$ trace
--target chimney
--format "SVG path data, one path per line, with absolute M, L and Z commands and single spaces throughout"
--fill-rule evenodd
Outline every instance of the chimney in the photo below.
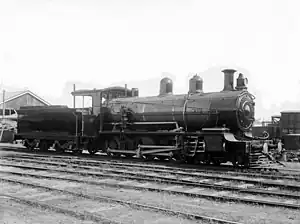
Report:
M 124 96 L 127 97 L 127 84 L 125 84 L 125 92 Z
M 233 91 L 234 89 L 234 73 L 237 71 L 233 69 L 225 69 L 221 71 L 224 73 L 224 87 L 223 91 Z

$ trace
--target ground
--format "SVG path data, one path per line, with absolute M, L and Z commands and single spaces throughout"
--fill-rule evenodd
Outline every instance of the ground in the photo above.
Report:
M 47 224 L 61 223 L 62 224 L 77 224 L 75 223 L 90 224 L 94 222 L 88 221 L 82 221 L 72 217 L 57 213 L 46 210 L 43 210 L 20 204 L 2 196 L 0 196 L 0 224 L 38 224 L 42 223 Z
M 192 199 L 183 197 L 176 195 L 167 196 L 167 195 L 158 194 L 151 192 L 138 192 L 131 190 L 121 189 L 117 190 L 94 187 L 89 187 L 87 186 L 83 189 L 78 188 L 78 190 L 87 191 L 94 195 L 99 196 L 103 194 L 109 197 L 116 197 L 119 199 L 126 199 L 136 200 L 136 202 L 140 202 L 140 200 L 146 200 L 149 204 L 158 205 L 159 202 L 166 206 L 175 207 L 179 209 L 182 207 L 188 208 L 190 212 L 198 213 L 200 207 L 202 214 L 216 216 L 216 207 L 218 208 L 217 213 L 218 218 L 233 219 L 233 216 L 237 218 L 244 212 L 242 216 L 249 223 L 257 223 L 257 219 L 265 223 L 297 223 L 297 211 L 289 211 L 273 208 L 271 209 L 259 207 L 243 205 L 237 205 L 234 203 L 222 203 L 200 199 Z M 44 210 L 30 206 L 19 204 L 1 195 L 6 193 L 0 191 L 0 220 L 0 224 L 23 223 L 30 224 L 44 223 L 48 224 L 57 223 L 94 223 L 90 221 L 82 221 L 72 217 L 47 210 Z M 286 168 L 293 169 L 300 169 L 300 163 L 293 163 L 285 162 Z M 16 154 L 19 152 L 1 151 L 1 145 L 0 148 L 0 157 L 3 156 L 12 154 Z
M 286 168 L 291 169 L 300 169 L 300 163 L 298 162 L 299 163 L 293 162 L 282 162 L 285 166 L 286 164 Z

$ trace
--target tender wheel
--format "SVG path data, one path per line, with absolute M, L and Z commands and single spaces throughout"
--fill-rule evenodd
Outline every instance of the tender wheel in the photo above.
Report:
M 98 152 L 98 150 L 92 149 L 88 149 L 89 154 L 93 155 Z
M 59 143 L 55 143 L 53 148 L 54 148 L 57 153 L 64 153 L 64 148 L 60 146 L 62 145 L 60 144 L 65 144 L 62 142 L 57 142 Z
M 217 166 L 220 166 L 221 162 L 219 159 L 213 159 L 213 164 Z
M 25 138 L 24 143 L 23 145 L 28 149 L 32 151 L 34 150 L 33 141 L 34 140 L 30 140 L 26 139 Z
M 84 150 L 79 149 L 77 150 L 73 150 L 73 154 L 76 155 L 81 155 L 83 151 Z
M 98 152 L 97 146 L 95 142 L 93 141 L 94 142 L 89 142 L 87 145 L 87 149 L 89 153 L 89 154 L 93 155 Z
M 49 145 L 47 141 L 46 140 L 42 140 L 41 142 L 40 140 L 39 149 L 44 152 L 48 151 L 49 147 Z
M 210 165 L 212 160 L 210 154 L 206 154 L 204 161 L 204 162 L 206 165 Z

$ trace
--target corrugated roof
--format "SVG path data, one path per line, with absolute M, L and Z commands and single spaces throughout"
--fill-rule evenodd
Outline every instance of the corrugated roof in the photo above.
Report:
M 47 105 L 50 105 L 50 103 L 41 98 L 29 90 L 22 90 L 24 91 L 7 92 L 5 92 L 5 103 L 17 98 L 26 94 L 28 94 L 32 96 L 42 102 Z M 3 103 L 3 93 L 1 93 L 0 96 L 0 105 L 4 104 Z

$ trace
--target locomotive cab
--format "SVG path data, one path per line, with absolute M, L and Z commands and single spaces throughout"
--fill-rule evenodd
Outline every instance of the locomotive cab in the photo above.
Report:
M 132 88 L 131 90 L 127 88 L 126 84 L 125 87 L 119 87 L 119 86 L 102 89 L 80 90 L 75 90 L 75 86 L 74 84 L 74 89 L 71 93 L 73 96 L 73 106 L 75 109 L 76 100 L 75 102 L 75 97 L 79 97 L 78 96 L 82 97 L 83 104 L 82 108 L 84 108 L 84 97 L 92 97 L 92 105 L 91 112 L 92 114 L 97 116 L 100 114 L 101 110 L 102 107 L 106 107 L 109 101 L 110 101 L 117 98 L 138 97 L 139 93 L 137 88 Z

